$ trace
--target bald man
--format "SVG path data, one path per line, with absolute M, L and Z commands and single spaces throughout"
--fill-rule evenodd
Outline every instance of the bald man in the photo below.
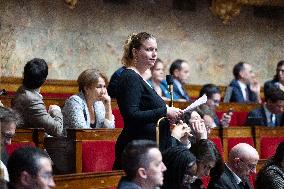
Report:
M 256 173 L 256 166 L 259 159 L 259 157 L 258 153 L 255 148 L 254 148 L 248 144 L 244 143 L 239 143 L 230 150 L 229 154 L 229 158 L 228 162 L 224 165 L 224 170 L 222 174 L 218 176 L 219 175 L 214 175 L 210 180 L 208 187 L 208 189 L 252 189 L 252 187 L 249 182 L 248 180 L 248 176 L 252 173 Z

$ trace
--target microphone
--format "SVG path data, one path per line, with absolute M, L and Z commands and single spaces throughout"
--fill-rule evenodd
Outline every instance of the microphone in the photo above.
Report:
M 166 75 L 166 79 L 168 87 L 168 90 L 171 96 L 170 106 L 173 107 L 173 76 L 171 75 Z

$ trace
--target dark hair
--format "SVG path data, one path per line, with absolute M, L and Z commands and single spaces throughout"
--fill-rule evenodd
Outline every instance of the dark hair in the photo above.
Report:
M 203 85 L 203 86 L 200 91 L 199 97 L 203 96 L 205 93 L 206 95 L 210 100 L 215 93 L 221 94 L 220 88 L 217 86 L 213 84 L 207 84 Z
M 197 107 L 196 108 L 197 113 L 202 117 L 200 118 L 204 118 L 205 115 L 207 115 L 213 118 L 214 117 L 214 113 L 211 108 L 207 105 L 205 104 L 203 104 Z
M 183 62 L 187 62 L 186 61 L 181 59 L 177 59 L 173 62 L 172 63 L 170 67 L 170 70 L 169 71 L 171 75 L 173 75 L 175 70 L 181 70 L 181 66 Z
M 282 168 L 281 163 L 284 159 L 284 141 L 278 145 L 278 146 L 274 155 L 270 159 L 266 161 L 265 165 L 260 169 L 256 178 L 255 183 L 256 188 L 262 188 L 263 184 L 264 183 L 265 183 L 267 179 L 265 174 L 264 173 L 270 165 L 275 165 Z
M 151 38 L 155 39 L 154 36 L 146 32 L 141 32 L 137 34 L 132 34 L 127 37 L 129 38 L 125 41 L 124 46 L 124 53 L 122 59 L 122 63 L 127 67 L 132 66 L 133 62 L 132 63 L 133 57 L 132 49 L 139 49 L 143 43 L 145 41 Z
M 235 66 L 234 64 L 233 70 L 233 74 L 235 78 L 235 79 L 239 79 L 240 74 L 239 76 L 240 72 L 244 69 L 244 66 L 245 62 L 241 62 L 237 63 Z
M 277 69 L 282 66 L 284 65 L 284 60 L 282 60 L 278 62 L 277 65 Z M 279 77 L 278 72 L 274 75 L 274 79 L 273 80 L 277 82 L 279 81 Z
M 276 165 L 281 166 L 281 162 L 283 161 L 284 157 L 284 141 L 279 144 L 273 157 L 271 158 L 272 160 Z
M 122 167 L 126 174 L 126 176 L 129 180 L 133 180 L 137 174 L 137 170 L 141 167 L 148 168 L 149 164 L 151 160 L 148 154 L 149 150 L 153 148 L 158 148 L 155 142 L 148 140 L 134 140 L 127 145 L 123 152 L 122 157 Z
M 198 143 L 193 144 L 191 148 L 190 149 L 197 159 L 197 164 L 211 161 L 215 161 L 216 162 L 215 166 L 211 169 L 210 174 L 210 176 L 220 176 L 224 168 L 224 165 L 221 154 L 219 152 L 216 146 L 213 142 L 208 139 L 202 139 L 197 142 Z
M 196 160 L 195 156 L 190 152 L 190 150 L 185 147 L 181 146 L 176 146 L 168 148 L 166 151 L 163 152 L 163 162 L 167 168 L 166 172 L 164 174 L 164 183 L 162 187 L 164 189 L 172 189 L 174 188 L 181 189 L 181 188 L 185 174 L 186 174 L 186 170 L 195 164 Z
M 24 68 L 24 73 L 23 84 L 26 88 L 31 89 L 36 89 L 40 87 L 45 81 L 47 77 L 48 73 L 48 68 L 47 64 L 44 59 L 35 58 L 29 61 L 28 61 Z
M 31 175 L 35 176 L 39 173 L 40 168 L 38 163 L 40 158 L 46 158 L 50 159 L 47 153 L 44 151 L 38 148 L 32 147 L 23 147 L 25 148 L 20 148 L 15 150 L 9 158 L 7 166 L 10 182 L 15 183 L 17 182 L 21 174 L 21 172 L 25 171 L 29 173 Z
M 0 106 L 0 125 L 1 127 L 2 123 L 10 123 L 14 122 L 17 125 L 20 121 L 20 115 L 15 111 L 10 108 L 8 108 Z
M 284 100 L 284 92 L 276 86 L 272 85 L 266 85 L 264 89 L 265 102 L 269 100 L 274 103 L 278 101 L 279 100 Z

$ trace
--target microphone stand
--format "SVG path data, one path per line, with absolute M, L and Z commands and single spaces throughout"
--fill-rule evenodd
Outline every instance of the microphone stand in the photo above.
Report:
M 173 76 L 171 75 L 166 75 L 166 79 L 168 86 L 168 90 L 170 94 L 171 97 L 170 102 L 170 107 L 173 107 Z

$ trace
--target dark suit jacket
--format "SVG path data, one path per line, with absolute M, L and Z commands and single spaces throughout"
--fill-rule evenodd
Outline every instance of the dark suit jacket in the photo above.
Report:
M 238 84 L 237 80 L 233 79 L 229 86 L 232 88 L 232 93 L 231 97 L 229 101 L 232 102 L 257 102 L 257 95 L 252 91 L 251 91 L 249 86 L 247 86 L 248 91 L 249 95 L 249 101 L 245 101 L 239 84 Z
M 182 93 L 178 88 L 176 84 L 175 83 L 174 81 L 173 86 L 173 96 L 174 100 L 183 99 L 187 100 L 188 102 L 190 99 L 190 98 L 186 91 L 184 91 L 184 96 Z
M 136 182 L 130 181 L 125 177 L 122 177 L 119 182 L 117 189 L 143 189 L 135 183 Z
M 111 98 L 116 98 L 116 91 L 119 79 L 122 73 L 126 68 L 127 67 L 123 66 L 121 67 L 117 70 L 114 73 L 111 77 L 110 81 L 107 88 L 108 93 Z
M 17 91 L 13 100 L 12 101 L 12 108 L 16 110 L 22 117 L 24 122 L 21 126 L 21 127 L 28 128 L 44 128 L 46 133 L 53 136 L 61 136 L 63 129 L 63 116 L 61 112 L 62 111 L 55 111 L 51 114 L 48 113 L 44 104 L 42 97 L 39 93 L 34 90 L 30 90 L 23 88 L 25 87 L 20 87 Z
M 226 165 L 224 168 L 224 172 L 222 173 L 220 177 L 211 177 L 209 184 L 207 189 L 241 189 L 239 185 L 237 183 L 232 173 L 228 168 Z M 252 189 L 252 188 L 247 178 L 245 182 L 245 183 L 248 189 Z
M 265 110 L 263 106 L 260 107 L 255 109 L 248 113 L 246 125 L 251 126 L 268 126 L 268 121 L 265 112 Z M 276 114 L 276 122 L 275 126 L 279 126 L 284 125 L 282 122 L 283 118 L 283 115 L 281 114 Z

